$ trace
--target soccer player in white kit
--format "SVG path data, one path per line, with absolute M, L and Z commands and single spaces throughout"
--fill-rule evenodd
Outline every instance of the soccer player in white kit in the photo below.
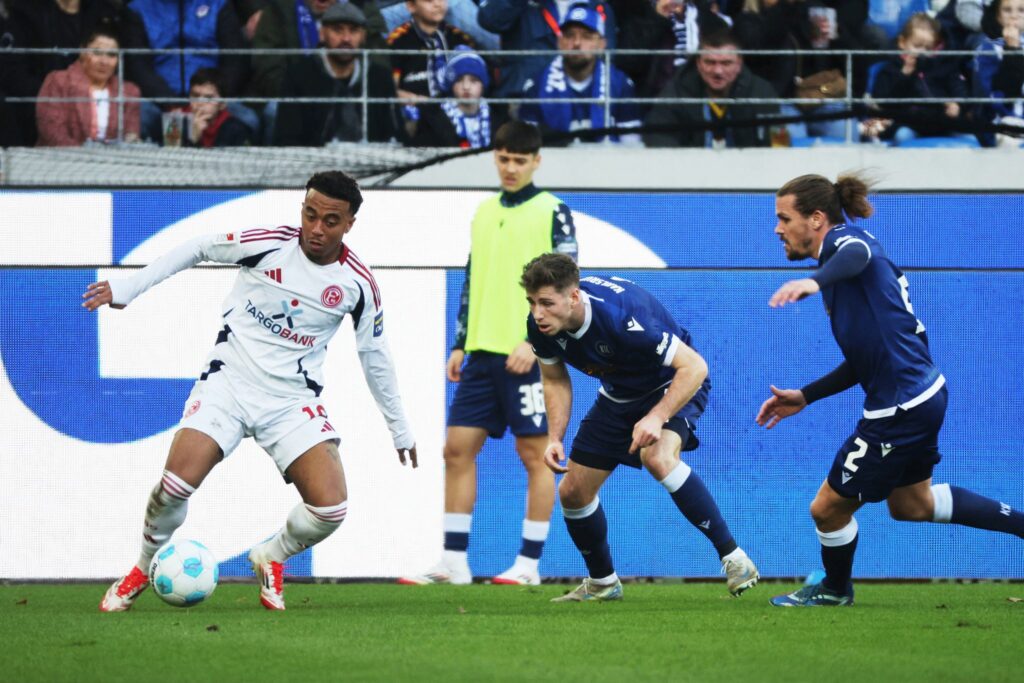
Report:
M 284 610 L 282 565 L 290 557 L 325 539 L 339 527 L 348 512 L 346 484 L 338 449 L 339 440 L 320 399 L 323 388 L 322 365 L 326 347 L 346 316 L 351 317 L 365 379 L 386 421 L 401 463 L 418 466 L 415 440 L 403 410 L 391 357 L 383 332 L 383 311 L 380 292 L 371 272 L 342 241 L 353 225 L 362 200 L 357 182 L 342 172 L 334 171 L 315 174 L 307 184 L 301 212 L 301 228 L 256 229 L 202 237 L 186 242 L 129 278 L 91 283 L 83 296 L 85 309 L 93 311 L 105 304 L 120 309 L 163 279 L 205 260 L 241 266 L 234 287 L 224 302 L 223 325 L 204 370 L 189 396 L 178 431 L 174 436 L 161 480 L 151 493 L 146 509 L 140 557 L 130 572 L 110 586 L 99 606 L 103 612 L 126 611 L 149 584 L 147 570 L 154 554 L 185 520 L 188 500 L 216 464 L 233 451 L 243 437 L 250 436 L 272 457 L 286 480 L 294 483 L 303 500 L 290 513 L 285 524 L 274 536 L 250 550 L 249 557 L 261 585 L 260 601 L 267 609 Z

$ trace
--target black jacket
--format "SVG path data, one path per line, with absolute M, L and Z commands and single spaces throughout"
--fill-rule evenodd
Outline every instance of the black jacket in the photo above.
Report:
M 942 59 L 940 54 L 934 57 L 918 57 L 916 72 L 908 76 L 902 73 L 902 61 L 898 56 L 885 62 L 876 75 L 871 93 L 876 98 L 947 98 L 951 100 L 969 96 L 967 82 L 959 70 L 959 57 Z M 920 135 L 939 135 L 948 132 L 947 123 L 953 120 L 945 115 L 943 104 L 910 103 L 906 104 L 891 103 L 880 105 L 884 113 L 909 115 L 917 120 L 911 127 Z M 894 134 L 897 127 L 892 127 L 887 133 Z
M 645 126 L 680 126 L 705 121 L 705 104 L 656 104 L 652 108 L 645 121 Z M 708 96 L 705 85 L 695 66 L 691 63 L 677 72 L 659 95 L 660 98 L 704 98 Z M 681 128 L 677 130 L 646 133 L 642 136 L 647 147 L 705 147 L 706 131 Z M 728 96 L 738 98 L 778 98 L 777 94 L 770 84 L 743 67 Z M 759 126 L 733 128 L 728 130 L 729 147 L 757 147 L 768 146 L 770 142 L 767 130 Z M 778 114 L 778 104 L 731 104 L 727 106 L 725 120 L 745 120 Z
M 290 103 L 283 101 L 279 104 L 275 129 L 275 144 L 281 146 L 322 146 L 334 139 L 357 141 L 361 139 L 362 104 L 358 103 Z M 361 77 L 353 84 L 340 81 L 327 72 L 323 59 L 319 54 L 298 58 L 288 65 L 284 79 L 282 97 L 316 97 L 347 96 L 356 97 L 361 95 Z M 394 104 L 370 104 L 368 110 L 368 141 L 385 142 L 396 136 L 397 127 Z M 388 69 L 371 61 L 367 77 L 368 96 L 372 98 L 396 98 L 395 87 Z
M 469 148 L 469 142 L 458 135 L 450 119 L 439 104 L 428 104 L 419 106 L 420 117 L 415 135 L 408 146 L 417 147 L 438 147 Z M 504 104 L 490 104 L 490 134 L 492 142 L 497 129 L 509 119 L 507 108 Z

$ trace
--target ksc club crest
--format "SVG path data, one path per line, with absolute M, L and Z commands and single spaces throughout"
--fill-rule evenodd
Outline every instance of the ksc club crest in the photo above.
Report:
M 331 308 L 337 307 L 341 302 L 343 298 L 343 292 L 340 287 L 334 285 L 330 285 L 322 291 L 321 301 L 324 306 Z

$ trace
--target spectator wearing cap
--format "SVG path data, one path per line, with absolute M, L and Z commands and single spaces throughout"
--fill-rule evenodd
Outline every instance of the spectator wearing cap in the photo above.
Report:
M 268 0 L 258 21 L 252 41 L 254 48 L 265 50 L 315 50 L 320 42 L 320 28 L 323 14 L 339 0 Z M 260 54 L 252 56 L 253 73 L 249 86 L 250 93 L 260 97 L 273 98 L 280 96 L 288 63 L 297 60 L 297 55 Z M 386 28 L 375 0 L 368 0 L 360 4 L 366 19 L 367 38 L 365 43 L 367 48 L 385 48 L 382 36 Z
M 480 5 L 478 20 L 483 29 L 500 34 L 502 50 L 542 50 L 554 52 L 558 49 L 558 39 L 565 16 L 573 6 L 582 4 L 595 10 L 605 19 L 605 36 L 609 50 L 617 49 L 617 32 L 614 12 L 606 0 L 488 0 Z M 508 57 L 500 67 L 501 78 L 494 95 L 500 97 L 517 97 L 524 91 L 526 81 L 541 70 L 552 59 L 548 54 Z
M 616 103 L 617 98 L 635 98 L 634 84 L 626 75 L 614 66 L 606 73 L 608 67 L 601 55 L 606 47 L 604 18 L 595 8 L 579 4 L 569 11 L 561 25 L 558 43 L 561 52 L 534 78 L 525 83 L 525 99 L 541 101 L 523 103 L 519 112 L 520 120 L 538 125 L 545 134 L 611 127 L 639 128 L 642 117 L 638 106 L 633 103 Z M 623 136 L 616 134 L 602 139 L 614 142 L 630 141 L 639 142 L 639 135 Z M 608 119 L 605 100 L 610 98 L 612 102 Z M 577 102 L 566 100 L 592 98 L 594 102 Z M 594 141 L 591 137 L 583 140 Z
M 493 134 L 507 119 L 507 108 L 502 105 L 489 103 L 484 97 L 491 83 L 489 68 L 481 56 L 467 46 L 458 46 L 449 60 L 445 72 L 445 80 L 451 98 L 439 104 L 420 105 L 421 116 L 410 145 L 420 147 L 457 147 L 465 149 L 478 149 L 490 146 Z
M 332 141 L 351 142 L 363 140 L 364 132 L 368 141 L 389 141 L 396 133 L 394 106 L 390 104 L 368 104 L 366 110 L 368 114 L 364 119 L 362 101 L 313 103 L 287 102 L 288 98 L 363 98 L 365 85 L 368 98 L 395 98 L 394 86 L 387 69 L 356 52 L 364 47 L 367 31 L 367 19 L 363 12 L 351 2 L 332 5 L 321 17 L 320 40 L 325 49 L 316 54 L 301 57 L 288 65 L 283 86 L 283 99 L 278 108 L 274 139 L 275 144 L 283 146 L 321 146 Z
M 778 104 L 729 104 L 717 102 L 717 98 L 745 98 L 776 99 L 778 95 L 770 83 L 752 73 L 743 63 L 739 42 L 729 31 L 702 36 L 699 47 L 702 53 L 677 72 L 658 96 L 662 99 L 690 98 L 707 100 L 699 104 L 671 103 L 654 103 L 644 125 L 671 128 L 643 134 L 644 143 L 649 147 L 699 147 L 722 148 L 769 146 L 770 141 L 764 126 L 749 125 L 706 130 L 694 128 L 692 124 L 711 121 L 724 123 L 733 120 L 752 121 L 762 116 L 778 115 Z

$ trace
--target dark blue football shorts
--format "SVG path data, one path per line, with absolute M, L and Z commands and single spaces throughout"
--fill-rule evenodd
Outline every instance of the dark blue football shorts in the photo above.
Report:
M 569 459 L 587 467 L 610 471 L 620 464 L 635 468 L 642 467 L 639 452 L 631 454 L 627 451 L 632 442 L 634 426 L 664 397 L 664 391 L 657 391 L 648 397 L 628 403 L 617 403 L 600 394 L 582 421 L 572 445 Z M 677 433 L 681 438 L 683 451 L 695 450 L 699 445 L 699 441 L 695 435 L 696 417 L 701 411 L 691 401 L 664 424 L 663 428 Z M 707 396 L 699 396 L 704 403 Z
M 932 477 L 933 468 L 941 459 L 938 447 L 938 436 L 944 419 L 948 397 L 947 389 L 944 385 L 932 398 L 908 411 L 898 408 L 896 414 L 890 417 L 874 419 L 861 419 L 854 432 L 838 451 L 828 475 L 828 484 L 842 496 L 868 502 L 878 502 L 886 499 L 894 489 L 924 481 Z
M 484 428 L 492 438 L 501 438 L 508 427 L 516 437 L 547 434 L 547 422 L 539 367 L 536 362 L 528 373 L 521 375 L 509 373 L 505 367 L 507 356 L 483 351 L 473 351 L 462 369 L 462 375 L 449 410 L 447 425 Z

